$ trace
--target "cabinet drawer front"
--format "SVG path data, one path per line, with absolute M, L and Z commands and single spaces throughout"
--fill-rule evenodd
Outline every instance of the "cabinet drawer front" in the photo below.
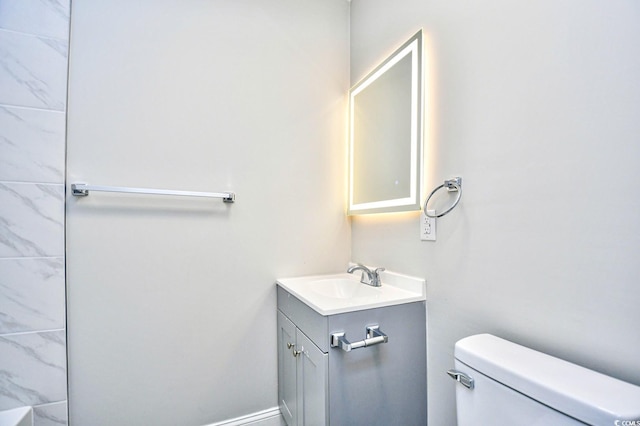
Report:
M 287 317 L 308 337 L 324 352 L 327 353 L 329 349 L 328 328 L 328 318 L 321 315 L 279 286 L 277 286 L 278 309 Z

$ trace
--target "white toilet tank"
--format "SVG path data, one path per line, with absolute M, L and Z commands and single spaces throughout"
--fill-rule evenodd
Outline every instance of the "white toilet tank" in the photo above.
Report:
M 591 425 L 622 426 L 640 426 L 640 387 L 610 377 L 488 334 L 466 337 L 455 344 L 455 369 L 447 373 L 460 382 L 456 388 L 456 398 L 458 426 L 482 425 L 501 426 L 534 425 L 538 426 Z

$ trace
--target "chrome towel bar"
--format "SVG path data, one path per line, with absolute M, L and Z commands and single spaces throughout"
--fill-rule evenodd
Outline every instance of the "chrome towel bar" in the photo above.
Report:
M 88 196 L 90 191 L 127 193 L 144 194 L 158 195 L 181 196 L 201 197 L 210 198 L 222 198 L 223 202 L 228 203 L 235 203 L 235 193 L 231 192 L 221 192 L 217 193 L 211 192 L 201 192 L 189 191 L 171 190 L 144 188 L 119 187 L 109 186 L 91 185 L 83 183 L 75 183 L 71 185 L 72 195 L 78 197 Z
M 346 338 L 344 332 L 336 333 L 331 334 L 331 341 L 330 346 L 334 348 L 339 348 L 349 353 L 351 350 L 375 345 L 388 342 L 388 336 L 381 331 L 380 330 L 378 325 L 366 327 L 366 337 L 364 340 L 351 343 Z

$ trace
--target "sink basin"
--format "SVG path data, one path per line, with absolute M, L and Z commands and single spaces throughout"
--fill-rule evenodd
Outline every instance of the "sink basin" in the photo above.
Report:
M 360 274 L 353 275 L 345 273 L 339 274 L 308 276 L 302 277 L 278 279 L 276 284 L 319 313 L 323 316 L 354 311 L 426 300 L 426 284 L 424 279 L 417 278 L 391 272 L 385 271 L 380 274 L 382 283 L 381 287 L 374 287 L 360 283 Z
M 344 299 L 368 297 L 378 297 L 380 294 L 380 288 L 373 287 L 359 282 L 355 280 L 342 278 L 326 278 L 309 282 L 308 286 L 310 290 L 322 296 L 339 299 Z

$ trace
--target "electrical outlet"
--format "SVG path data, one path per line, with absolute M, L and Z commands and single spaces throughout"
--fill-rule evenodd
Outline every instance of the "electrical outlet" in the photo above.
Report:
M 420 215 L 420 236 L 422 241 L 436 241 L 436 218 L 432 218 L 425 215 L 423 210 Z M 435 214 L 435 210 L 428 210 L 429 214 Z

